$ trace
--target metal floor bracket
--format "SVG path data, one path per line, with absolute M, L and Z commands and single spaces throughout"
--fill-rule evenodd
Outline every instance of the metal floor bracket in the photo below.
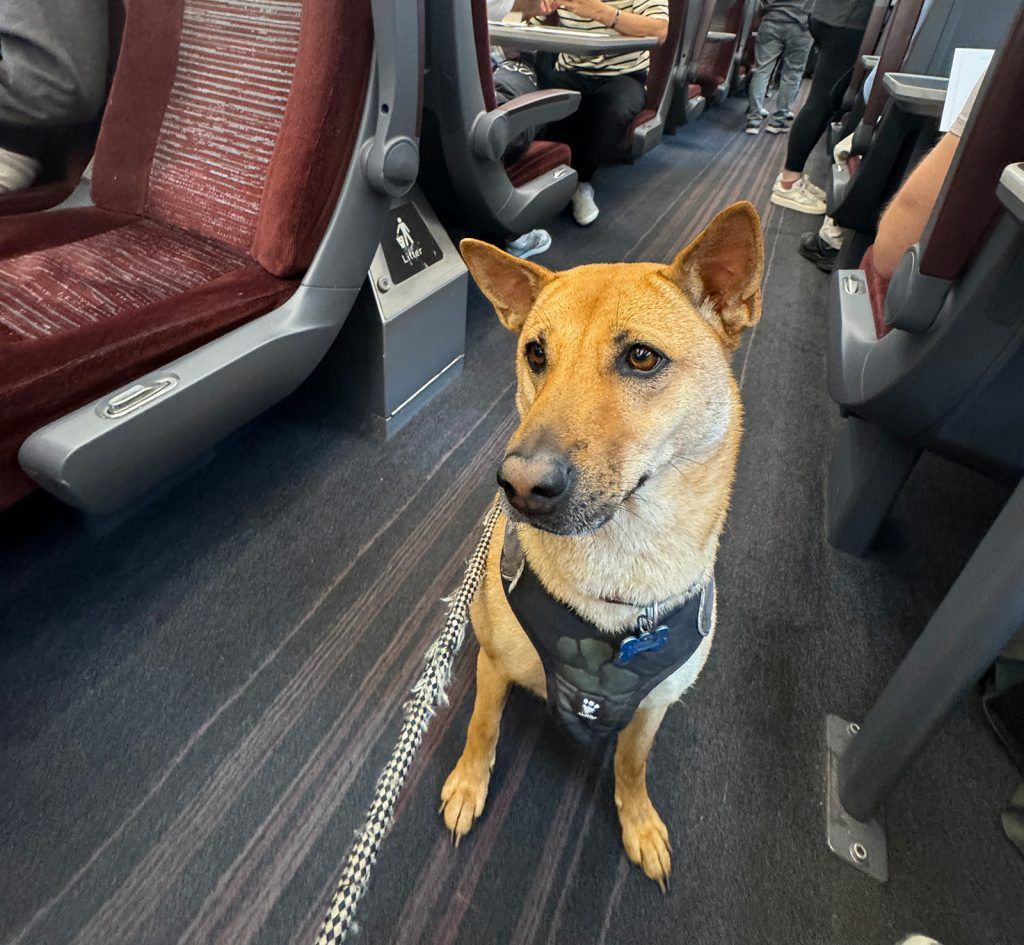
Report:
M 880 882 L 886 882 L 888 878 L 887 845 L 884 829 L 875 818 L 867 823 L 858 822 L 843 808 L 838 791 L 838 771 L 839 759 L 859 730 L 857 723 L 851 723 L 829 713 L 826 717 L 826 835 L 828 847 L 836 856 Z

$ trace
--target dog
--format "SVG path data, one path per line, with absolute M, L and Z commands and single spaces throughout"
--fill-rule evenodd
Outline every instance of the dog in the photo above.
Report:
M 508 502 L 489 550 L 483 582 L 470 610 L 478 647 L 475 703 L 463 752 L 441 791 L 441 812 L 456 845 L 484 811 L 504 703 L 513 683 L 547 699 L 578 730 L 599 722 L 603 699 L 613 705 L 615 800 L 627 857 L 665 890 L 671 867 L 669 834 L 646 790 L 646 761 L 665 711 L 695 682 L 708 656 L 714 635 L 714 564 L 731 497 L 742 427 L 742 404 L 730 360 L 743 332 L 760 319 L 763 247 L 759 217 L 750 202 L 728 206 L 668 266 L 651 263 L 588 265 L 557 273 L 473 239 L 459 246 L 468 269 L 506 328 L 518 335 L 516 362 L 518 424 L 497 475 Z M 614 694 L 616 674 L 629 673 L 634 650 L 656 669 L 632 692 L 635 707 Z M 657 651 L 673 638 L 690 640 L 677 667 Z M 532 583 L 528 600 L 516 601 L 517 583 L 525 574 Z M 518 546 L 518 573 L 509 573 L 508 552 Z M 531 630 L 530 601 L 542 608 Z M 554 624 L 558 641 L 538 639 Z M 567 625 L 592 629 L 570 638 Z M 654 627 L 662 620 L 686 625 Z

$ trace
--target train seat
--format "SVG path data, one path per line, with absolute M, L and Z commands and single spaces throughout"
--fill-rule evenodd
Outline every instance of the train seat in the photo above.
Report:
M 730 91 L 737 58 L 745 47 L 751 24 L 754 4 L 749 0 L 720 0 L 714 5 L 709 28 L 705 33 L 696 61 L 695 80 L 700 86 L 706 99 L 713 104 L 721 102 Z
M 875 270 L 870 251 L 859 269 L 839 270 L 832 279 L 829 303 L 828 377 L 830 394 L 846 416 L 830 470 L 827 517 L 829 541 L 846 552 L 865 552 L 923 448 L 992 474 L 1014 480 L 1024 472 L 1024 317 L 1020 304 L 1024 282 L 1024 124 L 1015 103 L 1024 90 L 1024 10 L 985 80 L 942 192 L 920 243 L 907 251 L 888 285 Z
M 489 235 L 519 235 L 545 223 L 568 204 L 578 181 L 568 146 L 535 139 L 516 163 L 506 167 L 502 158 L 508 144 L 523 132 L 565 118 L 579 108 L 580 94 L 570 90 L 543 90 L 522 95 L 498 106 L 492 75 L 491 47 L 486 0 L 434 0 L 427 6 L 431 56 L 428 66 L 424 104 L 429 119 L 425 129 L 433 146 L 425 149 L 424 185 L 436 208 Z M 439 196 L 451 192 L 458 208 L 447 206 L 454 201 Z
M 684 32 L 687 0 L 669 0 L 669 21 L 668 32 L 665 42 L 651 50 L 651 64 L 646 83 L 646 97 L 645 106 L 626 130 L 623 140 L 623 149 L 627 160 L 634 160 L 647 153 L 662 140 L 674 90 L 673 71 L 678 55 Z
M 702 38 L 707 32 L 714 10 L 715 0 L 685 0 L 683 18 L 683 31 L 672 74 L 673 93 L 666 120 L 666 130 L 673 135 L 680 125 L 695 122 L 705 110 L 707 103 L 699 83 L 695 82 L 693 73 Z
M 935 141 L 944 98 L 944 85 L 956 47 L 997 48 L 1002 42 L 1020 5 L 1016 0 L 1001 0 L 992 4 L 987 17 L 973 17 L 957 0 L 936 0 L 928 5 L 919 0 L 901 0 L 893 15 L 864 113 L 853 134 L 852 154 L 861 160 L 833 168 L 828 184 L 828 212 L 839 225 L 854 232 L 845 242 L 839 265 L 854 266 L 872 240 L 881 209 L 899 187 L 907 171 Z M 921 76 L 919 95 L 901 96 L 889 89 L 896 72 Z
M 31 491 L 30 477 L 66 501 L 92 511 L 106 511 L 131 498 L 292 390 L 307 376 L 333 341 L 364 278 L 391 199 L 415 180 L 419 36 L 398 37 L 397 0 L 360 0 L 285 0 L 270 5 L 234 0 L 136 0 L 129 7 L 119 63 L 98 139 L 90 206 L 29 214 L 6 221 L 0 244 L 0 507 Z

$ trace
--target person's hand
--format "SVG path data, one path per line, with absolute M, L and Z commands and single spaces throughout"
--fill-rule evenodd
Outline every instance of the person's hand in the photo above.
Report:
M 600 0 L 561 0 L 557 5 L 574 13 L 579 16 L 598 21 L 606 26 L 610 25 L 610 20 L 614 15 L 613 8 Z
M 556 12 L 559 7 L 562 6 L 561 0 L 539 0 L 539 6 L 542 15 L 546 16 Z

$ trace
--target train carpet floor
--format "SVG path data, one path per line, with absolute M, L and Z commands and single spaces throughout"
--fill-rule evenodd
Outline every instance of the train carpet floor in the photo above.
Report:
M 464 375 L 387 446 L 370 439 L 343 411 L 346 371 L 337 364 L 231 438 L 141 507 L 114 520 L 86 520 L 39 495 L 0 517 L 0 940 L 3 945 L 312 945 L 343 860 L 400 726 L 400 708 L 473 543 L 514 418 L 512 340 L 473 288 Z M 654 747 L 649 788 L 672 834 L 675 858 L 671 889 L 664 895 L 623 856 L 612 798 L 611 752 L 578 750 L 559 735 L 540 703 L 519 692 L 509 702 L 486 813 L 455 850 L 437 814 L 439 789 L 461 749 L 473 693 L 473 642 L 459 656 L 449 707 L 438 714 L 417 759 L 363 907 L 358 942 L 376 945 L 892 945 L 908 932 L 926 932 L 947 945 L 1018 945 L 1024 926 L 1024 860 L 1003 835 L 998 818 L 1020 777 L 986 727 L 976 698 L 956 708 L 893 793 L 886 807 L 891 877 L 883 886 L 832 857 L 824 839 L 824 717 L 861 718 L 998 511 L 1006 490 L 961 468 L 927 456 L 914 472 L 875 551 L 862 561 L 837 552 L 823 538 L 823 492 L 829 446 L 840 421 L 825 387 L 825 276 L 795 254 L 798 236 L 818 221 L 768 204 L 769 188 L 785 147 L 784 136 L 744 136 L 742 103 L 731 99 L 635 164 L 608 169 L 598 178 L 599 221 L 581 230 L 565 215 L 551 225 L 555 246 L 540 261 L 557 268 L 593 261 L 667 259 L 735 198 L 750 198 L 763 213 L 767 263 L 763 319 L 735 355 L 747 416 L 734 503 L 719 557 L 719 634 L 704 676 L 668 716 Z M 826 160 L 819 152 L 810 168 L 821 182 Z M 355 371 L 364 351 L 344 353 Z

